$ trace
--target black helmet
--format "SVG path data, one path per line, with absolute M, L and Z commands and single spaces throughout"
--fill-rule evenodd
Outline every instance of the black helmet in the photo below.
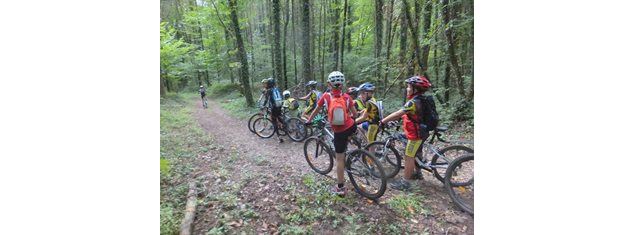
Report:
M 268 78 L 266 83 L 269 88 L 270 86 L 270 88 L 275 86 L 275 79 L 270 77 L 271 78 Z

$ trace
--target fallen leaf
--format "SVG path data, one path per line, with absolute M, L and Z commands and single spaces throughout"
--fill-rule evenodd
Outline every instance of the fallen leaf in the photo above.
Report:
M 413 210 L 412 206 L 408 206 L 407 208 L 410 213 L 413 214 L 414 214 L 414 210 Z

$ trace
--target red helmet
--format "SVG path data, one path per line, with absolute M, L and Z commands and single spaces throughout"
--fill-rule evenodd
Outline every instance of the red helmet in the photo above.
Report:
M 410 84 L 421 89 L 430 88 L 432 85 L 426 77 L 418 75 L 416 75 L 412 77 L 405 80 L 405 83 Z

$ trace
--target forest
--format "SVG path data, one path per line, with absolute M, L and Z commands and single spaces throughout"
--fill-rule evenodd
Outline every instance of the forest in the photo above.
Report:
M 160 94 L 163 98 L 167 93 L 184 91 L 193 92 L 201 85 L 235 91 L 244 101 L 245 106 L 253 107 L 258 92 L 260 80 L 271 77 L 275 78 L 279 87 L 290 90 L 294 96 L 305 95 L 304 85 L 307 81 L 315 80 L 323 84 L 329 72 L 336 70 L 344 72 L 349 86 L 355 86 L 365 82 L 372 82 L 378 87 L 377 98 L 393 101 L 395 107 L 403 103 L 404 94 L 403 80 L 416 74 L 425 75 L 433 84 L 433 93 L 438 103 L 442 104 L 440 112 L 446 122 L 465 121 L 472 124 L 473 114 L 474 80 L 473 39 L 473 0 L 328 0 L 320 1 L 298 0 L 255 0 L 251 1 L 223 0 L 161 0 L 160 22 L 161 54 Z

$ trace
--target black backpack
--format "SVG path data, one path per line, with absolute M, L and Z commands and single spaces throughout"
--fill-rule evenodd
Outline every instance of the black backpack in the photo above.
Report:
M 426 132 L 435 130 L 438 125 L 439 121 L 439 117 L 438 115 L 433 97 L 431 96 L 418 95 L 415 99 L 418 99 L 421 106 L 421 110 L 420 110 L 422 114 L 420 118 L 420 122 L 419 123 L 424 125 L 425 129 Z

